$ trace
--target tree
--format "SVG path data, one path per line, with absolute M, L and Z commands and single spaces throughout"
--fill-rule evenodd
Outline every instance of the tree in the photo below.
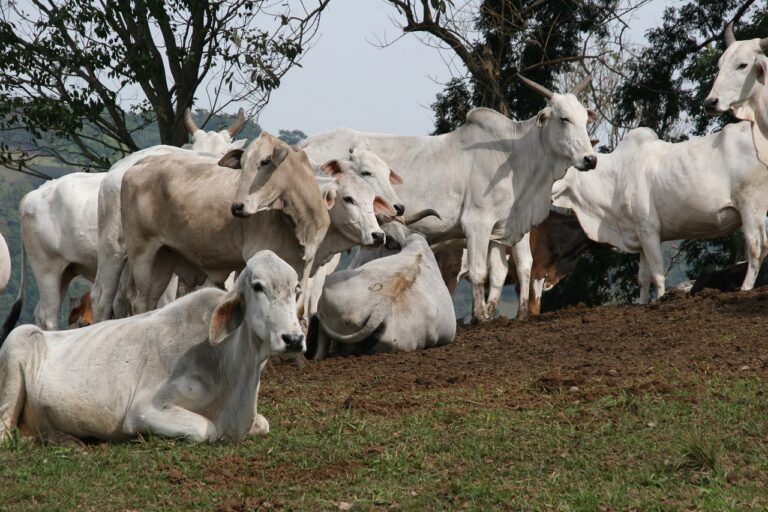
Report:
M 201 86 L 208 83 L 209 112 L 218 113 L 233 101 L 249 101 L 252 114 L 263 106 L 286 72 L 297 63 L 315 35 L 320 15 L 330 0 L 317 0 L 314 10 L 301 9 L 298 15 L 276 0 L 86 0 L 75 2 L 32 0 L 28 3 L 0 0 L 0 45 L 0 132 L 8 132 L 15 142 L 0 145 L 0 164 L 34 174 L 34 159 L 49 155 L 63 163 L 105 170 L 114 159 L 139 149 L 133 136 L 154 121 L 158 125 L 161 143 L 179 146 L 186 142 L 183 111 L 199 100 Z M 275 25 L 268 29 L 258 27 L 271 18 Z M 26 149 L 31 141 L 38 147 L 34 152 Z
M 280 139 L 289 144 L 294 145 L 308 137 L 303 131 L 299 130 L 286 130 L 280 129 L 278 133 Z

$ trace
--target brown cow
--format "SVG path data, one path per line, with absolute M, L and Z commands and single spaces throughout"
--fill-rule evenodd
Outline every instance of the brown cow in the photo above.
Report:
M 551 288 L 573 271 L 581 255 L 589 248 L 600 245 L 588 239 L 575 216 L 551 211 L 549 215 L 540 225 L 533 227 L 530 233 L 530 244 L 533 261 L 530 282 L 530 298 L 527 311 L 518 311 L 518 318 L 523 319 L 530 315 L 540 314 L 542 292 Z M 437 257 L 441 273 L 452 295 L 459 281 L 464 274 L 462 264 L 462 248 L 449 248 L 439 252 Z M 518 284 L 518 279 L 514 262 L 510 256 L 508 275 L 503 284 Z M 513 247 L 507 247 L 507 255 L 512 256 Z

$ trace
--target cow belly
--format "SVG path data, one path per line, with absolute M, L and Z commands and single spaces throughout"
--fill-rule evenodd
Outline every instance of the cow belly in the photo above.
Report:
M 738 229 L 741 225 L 741 216 L 735 208 L 727 207 L 719 210 L 710 212 L 689 210 L 683 214 L 679 213 L 677 217 L 671 217 L 662 221 L 661 240 L 667 240 L 684 239 L 715 238 L 728 235 Z

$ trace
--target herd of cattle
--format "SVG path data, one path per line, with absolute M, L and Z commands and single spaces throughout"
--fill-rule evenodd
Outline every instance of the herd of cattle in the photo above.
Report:
M 456 328 L 451 296 L 459 276 L 466 273 L 472 287 L 473 317 L 481 321 L 493 317 L 505 282 L 519 283 L 521 316 L 539 312 L 541 294 L 570 271 L 581 253 L 597 243 L 640 255 L 641 304 L 665 294 L 662 240 L 719 237 L 743 227 L 748 256 L 741 289 L 752 289 L 768 250 L 764 221 L 768 207 L 768 59 L 763 55 L 768 39 L 736 41 L 729 24 L 719 72 L 705 105 L 712 115 L 729 111 L 742 121 L 709 136 L 675 144 L 662 141 L 648 128 L 633 129 L 611 154 L 595 155 L 586 125 L 597 117 L 576 99 L 588 79 L 561 95 L 520 77 L 549 102 L 534 118 L 517 123 L 490 109 L 473 109 L 461 127 L 445 135 L 415 137 L 373 134 L 340 129 L 309 137 L 293 147 L 265 132 L 249 144 L 233 138 L 245 121 L 242 110 L 229 128 L 220 132 L 200 131 L 187 110 L 186 125 L 193 141 L 186 147 L 155 146 L 125 157 L 103 174 L 74 173 L 47 183 L 23 198 L 20 209 L 23 245 L 20 294 L 7 319 L 0 356 L 0 439 L 17 427 L 25 434 L 63 433 L 80 438 L 116 440 L 147 433 L 199 440 L 238 439 L 269 431 L 268 421 L 256 411 L 260 374 L 270 354 L 305 352 L 316 360 L 330 355 L 414 350 L 450 343 Z M 62 301 L 71 280 L 79 274 L 94 283 L 71 320 L 83 327 L 57 332 Z M 27 260 L 41 292 L 32 324 L 13 329 L 23 304 Z M 0 286 L 5 288 L 10 272 L 8 249 L 0 236 Z M 341 253 L 359 247 L 348 269 L 335 272 Z

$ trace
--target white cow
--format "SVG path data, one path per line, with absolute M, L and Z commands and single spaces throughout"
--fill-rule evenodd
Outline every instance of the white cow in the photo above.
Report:
M 710 93 L 704 102 L 707 112 L 714 116 L 731 110 L 735 118 L 751 122 L 753 141 L 758 158 L 763 164 L 768 165 L 768 89 L 767 85 L 768 59 L 763 53 L 768 47 L 768 38 L 737 41 L 733 33 L 733 22 L 726 25 L 725 34 L 726 49 L 718 63 L 719 70 Z
M 4 291 L 9 281 L 11 272 L 11 259 L 8 247 L 4 238 L 0 233 L 0 294 Z
M 269 355 L 305 350 L 304 337 L 296 318 L 295 290 L 298 284 L 296 272 L 274 254 L 266 250 L 250 259 L 231 293 L 209 287 L 185 296 L 161 309 L 140 316 L 106 322 L 75 330 L 46 332 L 35 326 L 21 326 L 13 331 L 0 350 L 0 440 L 9 435 L 17 426 L 24 435 L 45 436 L 61 433 L 75 437 L 117 441 L 148 434 L 211 442 L 222 439 L 238 441 L 249 435 L 268 433 L 269 422 L 256 411 L 260 376 Z
M 314 359 L 323 359 L 327 355 L 331 341 L 337 342 L 337 351 L 343 354 L 412 351 L 446 344 L 453 340 L 457 327 L 451 298 L 433 254 L 423 236 L 417 233 L 408 235 L 408 229 L 396 222 L 386 225 L 388 236 L 402 242 L 402 249 L 396 253 L 373 259 L 373 252 L 390 252 L 383 249 L 367 252 L 367 258 L 357 260 L 360 266 L 334 273 L 328 277 L 318 307 L 317 315 L 312 321 L 308 336 L 310 346 L 316 344 Z
M 649 302 L 651 282 L 658 298 L 665 292 L 665 275 L 661 247 L 662 240 L 712 238 L 724 236 L 743 226 L 749 260 L 749 269 L 742 285 L 743 290 L 752 289 L 760 264 L 768 250 L 764 222 L 768 204 L 768 174 L 765 167 L 755 156 L 749 123 L 727 125 L 722 131 L 708 136 L 674 144 L 659 140 L 654 132 L 646 128 L 634 129 L 621 141 L 613 153 L 601 156 L 597 168 L 588 174 L 569 170 L 564 179 L 554 184 L 552 193 L 555 206 L 574 209 L 582 227 L 591 240 L 611 245 L 625 252 L 640 253 L 640 303 Z
M 128 299 L 118 292 L 121 277 L 127 258 L 121 220 L 121 204 L 120 191 L 124 173 L 142 158 L 155 155 L 168 155 L 206 157 L 214 164 L 228 151 L 241 148 L 245 145 L 245 140 L 233 141 L 233 137 L 242 127 L 245 121 L 242 108 L 231 126 L 219 132 L 205 132 L 196 127 L 188 108 L 185 117 L 188 130 L 194 140 L 188 149 L 162 145 L 149 148 L 136 152 L 117 162 L 111 167 L 97 194 L 98 209 L 97 214 L 98 232 L 97 253 L 98 268 L 92 289 L 93 314 L 95 322 L 106 320 L 113 316 L 118 318 L 128 316 Z
M 516 122 L 490 109 L 474 109 L 468 114 L 466 124 L 445 135 L 416 137 L 362 133 L 347 129 L 339 129 L 310 137 L 301 143 L 312 159 L 324 160 L 356 146 L 369 148 L 400 173 L 408 184 L 396 190 L 406 206 L 415 210 L 434 209 L 440 212 L 442 220 L 426 219 L 415 225 L 413 229 L 425 235 L 431 243 L 457 238 L 467 238 L 470 278 L 473 288 L 474 316 L 479 319 L 486 319 L 494 306 L 486 307 L 484 288 L 487 272 L 489 244 L 492 240 L 505 245 L 514 245 L 535 225 L 544 220 L 548 213 L 552 183 L 563 176 L 568 167 L 573 166 L 586 170 L 594 167 L 596 160 L 586 129 L 587 119 L 594 119 L 594 114 L 583 107 L 574 94 L 587 85 L 586 80 L 567 94 L 556 94 L 536 84 L 526 82 L 549 99 L 549 105 L 528 121 Z M 491 257 L 497 267 L 506 264 L 503 248 L 494 244 Z M 502 279 L 507 275 L 505 266 L 500 274 Z

